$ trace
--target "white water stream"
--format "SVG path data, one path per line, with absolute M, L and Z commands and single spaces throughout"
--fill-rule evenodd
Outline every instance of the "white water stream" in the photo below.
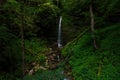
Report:
M 58 29 L 58 41 L 57 39 L 58 48 L 61 48 L 62 47 L 61 38 L 61 28 L 62 16 L 60 16 Z

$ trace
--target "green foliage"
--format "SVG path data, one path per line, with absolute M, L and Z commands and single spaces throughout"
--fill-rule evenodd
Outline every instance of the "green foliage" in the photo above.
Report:
M 100 46 L 98 50 L 95 51 L 93 47 L 93 44 L 91 36 L 88 34 L 83 35 L 82 37 L 66 46 L 65 47 L 62 52 L 62 53 L 65 57 L 70 56 L 69 61 L 68 61 L 72 68 L 72 71 L 74 76 L 76 80 L 107 80 L 111 80 L 116 79 L 114 80 L 119 80 L 120 68 L 119 70 L 120 64 L 120 60 L 119 62 L 120 54 L 120 46 L 119 48 L 120 42 L 120 37 L 119 39 L 120 33 L 120 29 L 119 24 L 114 25 L 107 27 L 109 28 L 98 30 L 97 32 L 97 36 L 99 36 L 99 42 Z M 99 71 L 99 68 L 101 64 L 101 68 L 100 75 L 98 75 Z
M 21 63 L 21 51 L 20 42 L 19 42 L 17 37 L 11 33 L 10 32 L 5 26 L 0 26 L 0 44 L 1 42 L 0 47 L 1 47 L 0 50 L 1 54 L 0 55 L 0 62 L 1 64 L 0 69 L 1 73 L 0 74 L 4 74 L 1 78 L 3 80 L 7 80 L 6 78 L 10 79 L 12 78 L 13 80 L 13 76 L 15 76 L 17 70 L 19 72 L 16 76 L 17 77 L 20 73 L 19 69 L 18 65 L 19 67 Z M 7 74 L 6 76 L 5 73 L 9 73 L 13 75 L 11 75 Z M 6 79 L 3 79 L 4 78 Z
M 0 75 L 0 80 L 13 80 L 14 78 L 14 76 L 9 74 L 2 74 L 4 75 Z
M 44 55 L 45 51 L 49 50 L 48 49 L 45 44 L 46 44 L 46 42 L 42 40 L 37 39 L 35 38 L 34 40 L 34 38 L 30 40 L 25 40 L 25 45 L 26 55 L 25 60 L 26 58 L 26 62 L 31 63 L 32 62 L 36 62 L 41 64 L 45 64 L 44 63 L 46 59 L 45 54 Z
M 51 70 L 43 71 L 39 71 L 35 74 L 31 76 L 29 76 L 29 75 L 24 77 L 24 80 L 63 80 L 64 78 L 63 74 L 62 73 L 62 69 L 58 69 L 56 70 Z
M 38 36 L 41 36 L 46 38 L 51 42 L 55 41 L 57 36 L 57 30 L 59 14 L 60 11 L 59 10 L 56 6 L 51 3 L 44 3 L 40 8 L 39 12 L 36 14 L 35 22 L 37 27 L 38 25 L 39 31 L 38 29 L 39 33 Z
M 47 45 L 51 44 L 56 42 L 59 19 L 60 15 L 61 16 L 63 17 L 62 22 L 62 35 L 63 43 L 65 43 L 69 42 L 64 48 L 62 53 L 64 56 L 69 58 L 69 64 L 71 65 L 73 74 L 76 79 L 77 80 L 115 80 L 119 79 L 120 70 L 119 67 L 120 67 L 119 60 L 120 46 L 119 48 L 120 42 L 120 37 L 119 39 L 120 34 L 120 30 L 119 26 L 120 24 L 115 24 L 120 22 L 119 16 L 120 12 L 119 7 L 120 0 L 94 0 L 93 3 L 93 10 L 95 21 L 95 29 L 98 29 L 95 33 L 96 38 L 99 45 L 99 49 L 95 50 L 93 47 L 93 41 L 90 33 L 85 31 L 88 31 L 87 27 L 91 26 L 90 25 L 90 15 L 89 8 L 90 0 L 1 0 L 0 3 L 0 53 L 1 51 L 0 58 L 0 63 L 2 64 L 0 67 L 0 72 L 4 72 L 0 77 L 1 80 L 14 80 L 16 75 L 16 77 L 20 77 L 21 73 L 21 67 L 19 67 L 21 64 L 21 59 L 20 30 L 21 24 L 23 28 L 24 26 L 25 49 L 25 63 L 28 64 L 34 62 L 38 63 L 43 66 L 46 58 L 44 54 L 45 51 L 47 51 Z M 39 78 L 38 74 L 39 74 L 42 75 L 42 74 L 46 75 L 53 74 L 54 70 L 47 73 L 47 70 L 44 74 L 44 72 L 40 73 L 39 71 L 35 76 L 31 76 L 35 78 L 33 79 L 37 79 Z M 102 65 L 102 69 L 100 72 L 100 76 L 98 76 L 99 69 L 99 65 Z M 48 39 L 49 43 L 46 43 Z M 50 78 L 53 80 L 53 77 Z M 45 76 L 47 78 L 46 80 L 49 78 Z M 55 78 L 57 79 L 59 80 L 59 78 Z M 76 39 L 73 38 L 77 37 Z M 41 39 L 46 38 L 43 40 Z M 74 39 L 73 41 L 70 40 Z M 20 8 L 23 7 L 23 9 Z

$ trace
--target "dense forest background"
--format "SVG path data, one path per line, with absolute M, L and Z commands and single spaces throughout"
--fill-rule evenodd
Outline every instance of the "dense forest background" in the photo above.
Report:
M 0 0 L 0 80 L 58 80 L 119 80 L 120 78 L 120 20 L 120 0 Z M 61 26 L 62 24 L 61 40 L 62 48 L 57 48 L 58 27 L 59 23 L 60 16 L 62 16 L 62 21 Z M 55 59 L 59 54 L 60 60 Z M 52 63 L 52 59 L 54 59 L 54 64 Z

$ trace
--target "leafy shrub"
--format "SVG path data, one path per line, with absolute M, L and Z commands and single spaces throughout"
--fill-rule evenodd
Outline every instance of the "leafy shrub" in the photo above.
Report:
M 120 72 L 120 68 L 119 70 L 120 64 L 120 60 L 119 62 L 120 54 L 120 46 L 119 48 L 120 42 L 120 29 L 119 24 L 115 24 L 117 25 L 113 25 L 101 30 L 99 28 L 99 31 L 96 31 L 97 35 L 96 35 L 99 39 L 99 48 L 100 49 L 96 50 L 93 48 L 92 37 L 91 38 L 90 34 L 84 34 L 81 38 L 77 39 L 74 41 L 65 46 L 65 47 L 62 52 L 63 56 L 68 57 L 66 56 L 70 56 L 69 60 L 68 61 L 71 67 L 72 67 L 72 71 L 73 75 L 74 76 L 76 80 L 119 80 Z
M 44 55 L 45 51 L 49 50 L 48 49 L 45 44 L 46 44 L 46 42 L 42 40 L 34 38 L 30 40 L 25 40 L 25 48 L 26 52 L 25 56 L 26 54 L 25 58 L 28 63 L 31 62 L 37 62 L 43 64 L 44 64 L 44 63 L 46 59 L 45 54 Z
M 55 69 L 57 70 L 52 70 L 42 71 L 38 71 L 35 75 L 29 76 L 29 75 L 24 77 L 24 80 L 63 80 L 64 78 L 63 74 L 62 73 L 62 69 Z

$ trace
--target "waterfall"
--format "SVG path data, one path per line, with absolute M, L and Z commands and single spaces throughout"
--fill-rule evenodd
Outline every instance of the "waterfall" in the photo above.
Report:
M 61 48 L 62 47 L 61 40 L 61 28 L 62 16 L 60 16 L 58 29 L 58 38 L 57 45 L 58 43 L 58 48 Z
M 61 48 L 62 47 L 61 38 L 61 28 L 62 16 L 60 16 L 58 29 L 58 38 L 57 42 L 58 48 Z M 59 62 L 60 60 L 60 55 L 57 55 L 57 58 Z M 65 78 L 62 80 L 69 80 L 71 79 Z M 61 74 L 64 75 L 64 71 L 61 71 Z

